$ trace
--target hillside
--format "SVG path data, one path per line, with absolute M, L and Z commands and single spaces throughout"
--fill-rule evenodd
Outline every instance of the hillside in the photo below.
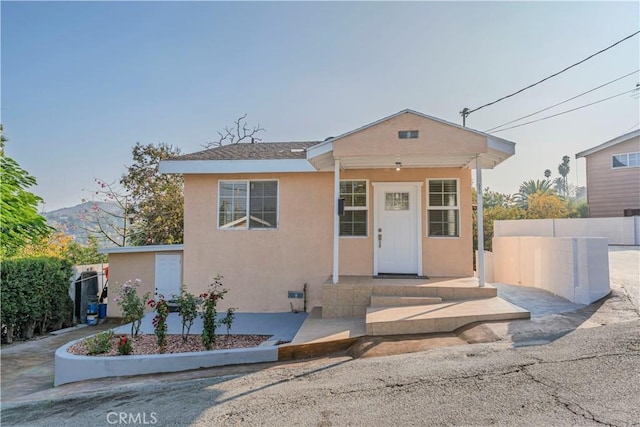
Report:
M 86 243 L 89 233 L 84 229 L 91 228 L 91 223 L 96 219 L 96 206 L 100 210 L 105 211 L 120 216 L 122 215 L 122 210 L 116 203 L 104 202 L 85 202 L 72 207 L 63 208 L 48 212 L 42 214 L 47 220 L 48 224 L 57 230 L 66 234 L 74 236 L 75 240 L 79 243 Z M 122 227 L 123 223 L 123 219 L 113 216 L 108 219 L 115 222 L 118 227 Z M 110 245 L 105 242 L 101 242 L 101 245 Z

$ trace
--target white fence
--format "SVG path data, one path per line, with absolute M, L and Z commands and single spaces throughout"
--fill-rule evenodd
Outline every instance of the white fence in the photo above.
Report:
M 640 245 L 640 216 L 632 217 L 596 218 L 554 219 L 516 220 L 499 220 L 494 222 L 494 237 L 519 236 L 562 237 L 607 237 L 609 245 Z

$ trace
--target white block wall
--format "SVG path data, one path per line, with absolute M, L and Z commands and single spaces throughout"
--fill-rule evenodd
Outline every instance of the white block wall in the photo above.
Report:
M 544 289 L 575 303 L 589 304 L 607 295 L 610 291 L 608 260 L 608 247 L 606 238 L 561 238 L 530 236 L 512 236 L 508 237 L 493 237 L 493 268 L 494 282 L 534 287 Z
M 602 237 L 607 238 L 610 245 L 640 245 L 640 217 L 596 218 L 547 219 L 523 220 L 499 220 L 494 222 L 494 237 L 513 236 L 569 237 Z

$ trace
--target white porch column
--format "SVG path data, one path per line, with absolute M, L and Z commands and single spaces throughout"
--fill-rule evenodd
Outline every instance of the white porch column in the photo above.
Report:
M 333 250 L 333 269 L 332 278 L 333 284 L 338 284 L 339 278 L 339 241 L 340 219 L 338 212 L 340 193 L 340 163 L 339 159 L 335 159 L 334 162 L 334 227 Z
M 477 213 L 477 234 L 478 250 L 477 267 L 479 286 L 484 287 L 485 286 L 484 265 L 484 242 L 483 219 L 483 200 L 482 177 L 482 168 L 480 158 L 480 156 L 476 156 L 476 167 Z

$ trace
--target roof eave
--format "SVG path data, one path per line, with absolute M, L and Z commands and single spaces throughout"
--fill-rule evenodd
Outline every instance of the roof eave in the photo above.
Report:
M 153 252 L 183 251 L 185 245 L 181 244 L 176 244 L 172 245 L 159 245 L 137 246 L 131 246 L 113 247 L 101 248 L 97 251 L 102 254 L 136 253 Z
M 317 170 L 305 159 L 267 159 L 263 160 L 164 160 L 160 162 L 159 169 L 160 173 L 167 174 L 222 174 L 245 173 L 270 173 L 313 172 Z
M 575 156 L 576 159 L 590 155 L 605 149 L 639 136 L 640 136 L 640 129 L 627 133 L 612 139 L 601 144 L 591 148 L 578 153 Z

